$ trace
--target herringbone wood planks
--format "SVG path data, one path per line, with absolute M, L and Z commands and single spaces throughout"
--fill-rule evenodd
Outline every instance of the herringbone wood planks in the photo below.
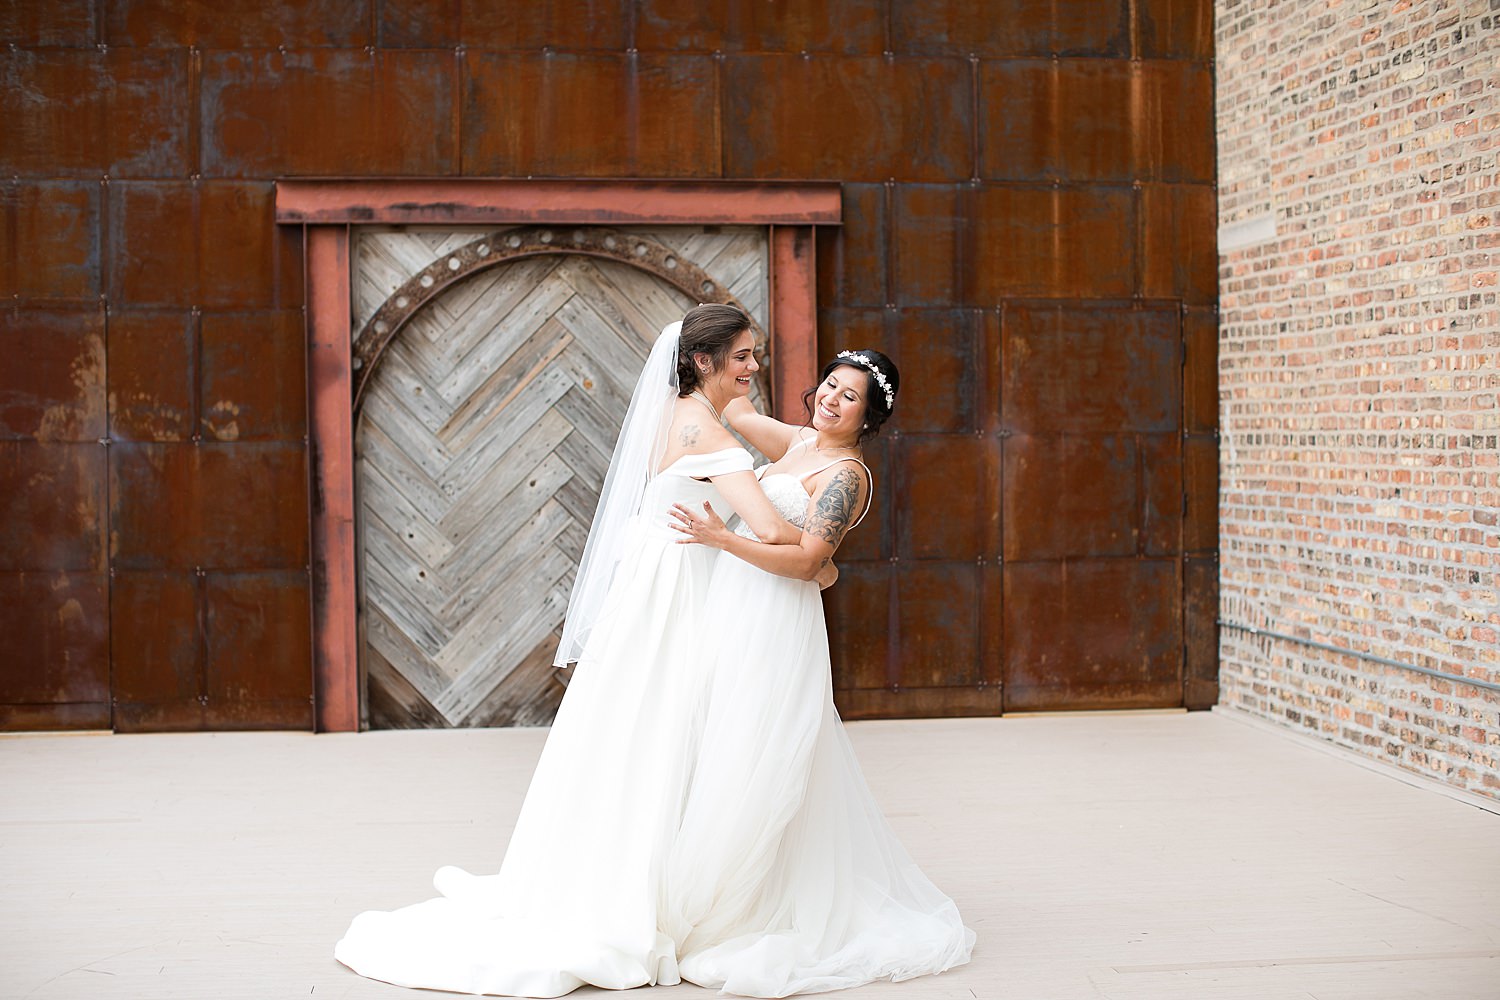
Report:
M 478 274 L 437 297 L 387 349 L 370 383 L 358 430 L 363 659 L 369 724 L 380 728 L 547 724 L 563 690 L 551 663 L 572 580 L 617 433 L 639 370 L 658 331 L 693 305 L 680 292 L 645 272 L 611 261 L 563 256 L 526 259 Z M 473 233 L 383 232 L 361 239 L 355 316 L 371 316 L 385 295 L 440 254 L 473 237 Z M 755 231 L 714 232 L 657 230 L 651 234 L 707 268 L 758 314 L 765 305 L 765 240 Z

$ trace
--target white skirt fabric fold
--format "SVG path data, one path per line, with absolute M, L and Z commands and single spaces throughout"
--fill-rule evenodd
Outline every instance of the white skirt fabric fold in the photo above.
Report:
M 727 555 L 718 562 L 704 612 L 707 621 L 744 623 L 745 630 L 726 626 L 710 637 L 705 657 L 709 672 L 708 710 L 684 816 L 669 859 L 662 910 L 663 927 L 677 945 L 682 978 L 732 994 L 769 998 L 847 988 L 882 979 L 901 980 L 942 971 L 967 962 L 975 939 L 952 902 L 914 864 L 887 823 L 866 784 L 832 701 L 830 662 L 822 603 L 815 584 L 778 578 Z
M 612 589 L 610 611 L 594 629 L 544 747 L 499 873 L 479 877 L 452 867 L 439 870 L 434 881 L 440 897 L 390 912 L 365 912 L 356 917 L 335 950 L 335 957 L 361 975 L 401 986 L 526 997 L 557 997 L 585 984 L 614 989 L 679 982 L 675 943 L 659 929 L 658 905 L 666 855 L 681 816 L 703 693 L 695 631 L 682 623 L 698 623 L 715 553 L 697 546 L 682 546 L 659 525 L 641 532 L 621 568 L 628 576 Z

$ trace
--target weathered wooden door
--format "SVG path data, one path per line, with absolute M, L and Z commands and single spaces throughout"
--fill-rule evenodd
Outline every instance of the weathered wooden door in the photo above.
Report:
M 357 433 L 362 649 L 367 724 L 379 728 L 547 724 L 564 688 L 551 663 L 572 582 L 617 432 L 642 364 L 659 330 L 695 303 L 679 287 L 629 263 L 552 253 L 484 269 L 432 299 L 385 349 L 364 393 Z M 765 239 L 755 230 L 718 233 L 653 233 L 706 264 L 752 313 L 765 307 Z M 361 264 L 372 302 L 446 249 L 442 233 L 379 233 L 361 241 Z

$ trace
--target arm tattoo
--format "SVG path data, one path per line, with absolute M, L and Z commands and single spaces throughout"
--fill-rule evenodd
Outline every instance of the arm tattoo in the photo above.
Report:
M 811 514 L 807 519 L 806 532 L 822 539 L 836 548 L 849 526 L 859 502 L 861 483 L 858 474 L 850 468 L 837 471 L 832 480 L 818 496 Z
M 696 424 L 687 424 L 680 429 L 680 444 L 684 447 L 692 447 L 697 443 L 700 432 L 700 427 Z

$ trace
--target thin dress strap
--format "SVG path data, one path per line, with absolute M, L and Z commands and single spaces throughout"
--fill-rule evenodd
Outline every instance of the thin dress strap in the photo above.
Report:
M 870 486 L 870 494 L 867 498 L 867 502 L 864 509 L 854 523 L 850 525 L 849 531 L 858 525 L 870 509 L 873 503 L 873 474 L 867 465 L 857 458 L 848 457 L 831 461 L 822 466 L 801 475 L 798 479 L 805 482 L 809 477 L 814 476 L 842 462 L 851 461 L 861 465 L 869 478 Z

